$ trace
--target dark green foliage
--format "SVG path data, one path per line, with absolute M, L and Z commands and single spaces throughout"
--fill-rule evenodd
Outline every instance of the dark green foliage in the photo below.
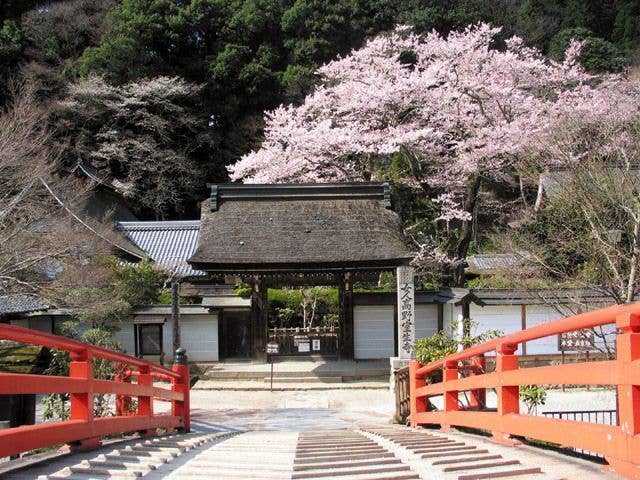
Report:
M 23 35 L 21 30 L 15 22 L 11 20 L 6 20 L 0 29 L 0 62 L 7 64 L 15 63 L 18 60 L 23 48 Z
M 563 9 L 561 3 L 554 0 L 527 0 L 518 13 L 516 28 L 517 34 L 523 37 L 526 42 L 544 51 L 545 51 L 551 39 L 560 29 L 562 25 L 562 17 Z
M 145 205 L 140 213 L 144 216 L 197 216 L 196 201 L 204 195 L 206 182 L 227 181 L 225 167 L 260 144 L 264 111 L 285 103 L 300 101 L 317 82 L 316 67 L 363 44 L 368 37 L 390 30 L 397 24 L 409 24 L 420 32 L 435 30 L 443 33 L 482 21 L 503 27 L 501 39 L 516 34 L 559 59 L 571 33 L 588 32 L 581 61 L 588 69 L 617 71 L 628 61 L 640 61 L 640 4 L 635 0 L 398 0 L 188 0 L 65 0 L 45 2 L 6 0 L 0 3 L 0 103 L 4 103 L 10 77 L 18 74 L 37 83 L 37 93 L 43 101 L 65 98 L 70 81 L 101 74 L 111 85 L 120 86 L 161 76 L 178 77 L 203 88 L 196 101 L 184 106 L 184 116 L 198 119 L 200 131 L 167 136 L 165 141 L 151 148 L 162 150 L 151 162 L 189 158 L 200 182 L 191 195 L 183 195 L 184 183 L 176 185 L 180 198 L 160 207 Z M 97 145 L 103 131 L 59 116 L 52 121 L 73 144 Z M 412 218 L 429 205 L 416 205 L 404 198 L 401 203 L 409 208 Z M 126 157 L 118 168 L 128 170 Z M 173 178 L 182 179 L 180 172 L 173 171 Z M 135 127 L 130 134 L 141 135 Z
M 549 50 L 549 56 L 560 61 L 564 59 L 564 53 L 570 44 L 571 40 L 585 41 L 579 59 L 581 63 L 586 69 L 596 72 L 602 72 L 606 71 L 613 72 L 620 71 L 625 66 L 626 60 L 620 51 L 610 42 L 601 38 L 593 36 L 593 33 L 587 29 L 582 27 L 576 27 L 562 30 L 554 36 L 550 43 Z
M 503 27 L 505 36 L 513 35 L 518 8 L 518 3 L 511 0 L 486 1 L 480 0 L 455 0 L 451 1 L 439 0 L 406 0 L 396 3 L 397 14 L 397 23 L 412 25 L 420 32 L 429 32 L 435 29 L 440 32 L 445 32 L 466 27 L 467 25 L 485 21 Z
M 612 39 L 621 47 L 629 51 L 633 50 L 637 53 L 640 48 L 640 3 L 636 0 L 627 0 L 622 2 L 615 18 L 612 35 Z

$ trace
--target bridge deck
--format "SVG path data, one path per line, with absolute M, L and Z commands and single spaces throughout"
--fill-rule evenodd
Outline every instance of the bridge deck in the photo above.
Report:
M 72 480 L 145 478 L 149 480 L 170 479 L 277 479 L 410 480 L 414 479 L 475 480 L 496 478 L 513 479 L 614 479 L 619 477 L 601 471 L 598 464 L 527 446 L 505 447 L 478 436 L 461 433 L 450 433 L 380 424 L 340 429 L 296 431 L 217 431 L 124 441 L 94 451 L 65 456 L 3 475 L 8 480 L 45 479 L 67 479 Z

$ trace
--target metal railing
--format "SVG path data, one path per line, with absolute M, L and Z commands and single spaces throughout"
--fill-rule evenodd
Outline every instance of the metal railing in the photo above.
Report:
M 144 360 L 124 354 L 63 337 L 15 326 L 1 324 L 0 329 L 0 339 L 53 348 L 69 352 L 71 359 L 68 376 L 56 376 L 8 373 L 0 373 L 0 394 L 40 394 L 65 393 L 70 395 L 70 420 L 43 423 L 0 430 L 0 457 L 6 457 L 41 448 L 67 443 L 73 443 L 84 446 L 98 445 L 103 436 L 139 431 L 151 435 L 158 428 L 169 429 L 174 428 L 190 431 L 189 384 L 189 369 L 184 349 L 177 349 L 175 364 L 171 370 Z M 95 417 L 94 412 L 94 398 L 95 394 L 112 394 L 116 396 L 116 411 L 114 416 Z M 114 362 L 122 374 L 114 376 L 113 380 L 93 378 L 93 358 L 99 358 Z M 171 414 L 154 414 L 153 400 L 171 402 Z M 125 405 L 132 396 L 137 398 L 136 410 L 130 413 Z M 170 389 L 154 385 L 154 381 L 170 382 Z
M 640 478 L 640 303 L 621 305 L 585 313 L 523 330 L 458 352 L 426 365 L 410 362 L 411 424 L 415 426 L 429 424 L 439 425 L 445 429 L 458 426 L 492 431 L 494 440 L 508 444 L 518 443 L 513 437 L 525 437 L 585 450 L 603 455 L 609 464 L 609 469 L 628 478 Z M 614 385 L 618 392 L 618 426 L 519 414 L 519 387 L 523 385 L 550 385 Z M 618 330 L 616 341 L 617 358 L 613 360 L 545 366 L 520 369 L 516 351 L 519 344 L 562 333 L 587 329 L 614 323 Z M 497 408 L 494 412 L 484 408 L 465 408 L 460 406 L 459 397 L 460 392 L 480 392 L 495 388 L 497 395 Z M 461 378 L 459 371 L 462 362 L 468 363 L 489 352 L 496 352 L 495 371 L 488 373 L 481 373 Z M 429 398 L 443 396 L 443 410 L 429 411 Z M 428 385 L 427 378 L 439 378 L 438 371 L 442 371 L 440 380 Z
M 545 411 L 540 414 L 546 417 L 558 419 L 609 425 L 617 425 L 617 410 L 575 410 L 573 411 Z M 597 457 L 601 458 L 603 455 L 583 449 L 573 448 L 574 451 L 586 456 Z

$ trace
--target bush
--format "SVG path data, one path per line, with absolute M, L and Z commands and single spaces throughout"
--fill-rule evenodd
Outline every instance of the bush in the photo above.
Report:
M 80 323 L 73 321 L 66 321 L 60 327 L 58 333 L 69 338 L 76 339 L 97 346 L 116 351 L 123 351 L 120 345 L 113 337 L 114 329 L 105 327 L 93 327 L 80 334 Z M 70 394 L 64 393 L 60 394 L 51 394 L 44 397 L 43 402 L 43 419 L 48 420 L 53 419 L 68 420 L 70 415 Z M 51 360 L 44 374 L 58 376 L 69 376 L 69 369 L 70 357 L 67 351 L 53 349 L 51 353 Z M 112 379 L 116 372 L 113 362 L 99 358 L 93 358 L 94 379 Z M 94 416 L 107 416 L 113 413 L 106 394 L 95 394 L 94 399 Z
M 620 71 L 624 68 L 626 61 L 623 55 L 614 44 L 598 37 L 594 36 L 592 32 L 585 28 L 580 27 L 565 29 L 556 34 L 550 42 L 549 55 L 560 62 L 564 59 L 565 53 L 572 40 L 585 41 L 579 57 L 579 61 L 584 68 L 590 71 L 599 72 L 615 72 Z
M 527 414 L 537 413 L 537 407 L 546 404 L 547 391 L 544 386 L 532 385 L 520 386 L 519 393 L 520 398 L 527 406 Z
M 458 349 L 459 344 L 458 340 L 448 335 L 443 331 L 439 331 L 434 336 L 418 339 L 415 343 L 415 352 L 416 360 L 424 365 L 440 359 L 448 355 L 455 353 Z

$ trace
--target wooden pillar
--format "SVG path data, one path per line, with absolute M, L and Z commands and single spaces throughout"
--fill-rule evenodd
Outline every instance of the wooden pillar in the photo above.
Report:
M 418 415 L 427 411 L 427 406 L 426 397 L 417 397 L 416 394 L 417 389 L 427 385 L 425 375 L 418 377 L 416 372 L 420 365 L 415 361 L 411 361 L 409 364 L 410 402 L 410 424 L 413 428 L 418 426 Z
M 456 390 L 446 390 L 444 394 L 444 401 L 445 423 L 441 424 L 441 430 L 445 432 L 451 431 L 451 426 L 448 420 L 449 420 L 446 414 L 452 412 L 457 412 L 459 409 L 459 392 Z M 459 377 L 458 361 L 448 361 L 444 363 L 443 372 L 443 384 L 447 389 L 447 382 L 456 381 Z
M 526 304 L 522 304 L 521 307 L 521 330 L 526 330 L 527 328 L 527 317 Z M 527 355 L 527 342 L 523 342 L 521 346 L 522 356 Z
M 70 398 L 70 420 L 82 421 L 91 426 L 94 420 L 94 401 L 93 384 L 94 376 L 92 355 L 86 350 L 76 352 L 70 352 L 71 361 L 69 365 L 69 377 L 81 379 L 86 381 L 86 391 L 79 393 L 71 393 Z M 73 442 L 72 446 L 72 450 L 80 450 L 89 449 L 101 445 L 101 438 L 97 436 Z
M 172 344 L 174 353 L 181 345 L 181 336 L 180 313 L 180 306 L 179 293 L 180 283 L 174 280 L 172 283 L 172 307 L 171 311 L 172 313 L 173 333 L 173 340 Z M 161 358 L 165 357 L 164 356 L 164 352 L 161 345 Z
M 497 413 L 502 416 L 519 413 L 519 386 L 515 385 L 508 385 L 506 386 L 501 386 L 496 389 L 497 393 Z M 497 350 L 495 372 L 500 373 L 519 369 L 519 358 L 515 353 L 518 347 L 516 344 L 500 344 Z M 516 445 L 521 443 L 513 439 L 508 433 L 497 431 L 492 431 L 493 441 L 507 445 Z
M 352 359 L 354 355 L 353 313 L 353 295 L 352 274 L 348 272 L 340 274 L 339 283 L 340 328 L 340 354 L 341 358 Z
M 605 458 L 609 464 L 608 470 L 612 471 L 621 476 L 628 478 L 640 478 L 640 464 L 637 459 L 637 451 L 633 446 L 633 440 L 640 432 L 640 386 L 634 375 L 620 375 L 617 388 L 617 402 L 618 424 L 622 432 L 629 438 L 616 456 L 606 456 Z M 629 313 L 616 317 L 616 325 L 619 331 L 616 339 L 617 367 L 617 372 L 633 372 L 633 367 L 640 359 L 640 315 Z
M 252 286 L 252 300 L 251 304 L 252 308 L 251 339 L 251 346 L 254 358 L 261 360 L 266 360 L 266 351 L 268 320 L 268 285 L 263 277 L 255 276 Z

